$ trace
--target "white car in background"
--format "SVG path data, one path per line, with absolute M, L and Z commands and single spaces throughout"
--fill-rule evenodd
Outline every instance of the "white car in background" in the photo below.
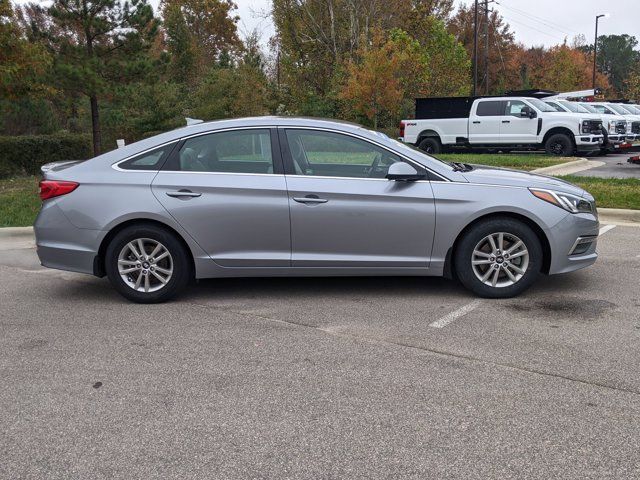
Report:
M 613 104 L 606 102 L 592 102 L 592 105 L 597 111 L 606 115 L 616 115 L 620 120 L 624 121 L 624 133 L 624 141 L 628 142 L 632 142 L 636 139 L 632 132 L 632 122 L 640 120 L 637 116 L 632 116 L 622 109 Z

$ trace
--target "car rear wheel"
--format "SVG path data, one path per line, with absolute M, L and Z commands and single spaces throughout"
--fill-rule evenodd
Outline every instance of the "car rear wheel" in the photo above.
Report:
M 479 222 L 464 234 L 455 251 L 455 269 L 458 277 L 464 286 L 481 297 L 492 298 L 507 298 L 515 296 L 527 289 L 535 280 L 539 274 L 543 262 L 541 245 L 537 235 L 525 223 L 509 218 L 495 218 Z
M 572 141 L 570 137 L 566 134 L 558 133 L 550 136 L 547 140 L 545 144 L 545 150 L 548 155 L 559 156 L 569 156 L 573 155 L 575 149 Z
M 170 299 L 180 292 L 187 284 L 191 276 L 191 269 L 188 255 L 183 245 L 172 233 L 158 226 L 148 224 L 129 226 L 116 234 L 107 247 L 105 258 L 105 267 L 108 278 L 116 290 L 127 299 L 139 303 L 159 303 Z
M 426 137 L 421 140 L 418 145 L 418 148 L 426 153 L 431 154 L 437 154 L 442 152 L 442 146 L 438 138 L 434 137 Z

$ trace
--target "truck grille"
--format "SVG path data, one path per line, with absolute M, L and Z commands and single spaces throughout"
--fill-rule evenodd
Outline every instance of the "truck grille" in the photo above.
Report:
M 636 134 L 640 134 L 640 121 L 637 121 L 632 123 L 632 133 Z

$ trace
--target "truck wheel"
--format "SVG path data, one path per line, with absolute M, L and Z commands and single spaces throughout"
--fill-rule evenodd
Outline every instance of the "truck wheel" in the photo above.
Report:
M 559 156 L 569 156 L 573 155 L 574 151 L 573 143 L 570 137 L 566 134 L 558 133 L 550 136 L 547 140 L 545 144 L 545 150 L 548 155 Z
M 441 153 L 442 149 L 442 145 L 437 137 L 425 137 L 418 143 L 418 148 L 426 153 L 431 154 L 436 154 Z

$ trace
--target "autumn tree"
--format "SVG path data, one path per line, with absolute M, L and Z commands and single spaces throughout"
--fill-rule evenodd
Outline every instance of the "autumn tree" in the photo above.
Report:
M 423 92 L 429 76 L 427 55 L 418 42 L 402 31 L 394 29 L 387 38 L 381 30 L 377 30 L 370 44 L 363 43 L 356 53 L 353 59 L 347 62 L 346 71 L 346 80 L 339 95 L 355 112 L 364 117 L 377 129 L 380 117 L 389 117 L 395 121 L 401 112 L 403 99 L 410 98 Z

